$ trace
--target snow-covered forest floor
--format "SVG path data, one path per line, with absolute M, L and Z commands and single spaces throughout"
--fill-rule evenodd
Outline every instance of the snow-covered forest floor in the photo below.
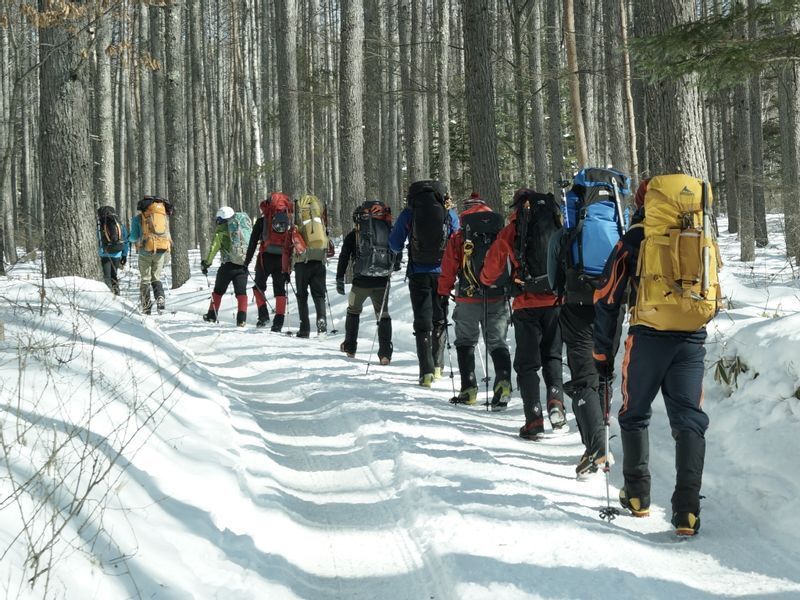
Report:
M 235 328 L 233 296 L 224 297 L 220 324 L 202 322 L 210 292 L 196 253 L 192 254 L 193 279 L 167 295 L 168 313 L 145 318 L 135 310 L 138 279 L 134 256 L 122 282 L 123 300 L 113 298 L 102 283 L 72 279 L 47 280 L 43 311 L 36 264 L 15 266 L 0 282 L 0 435 L 0 595 L 7 598 L 423 599 L 688 598 L 727 597 L 800 598 L 800 287 L 784 256 L 778 216 L 769 218 L 774 242 L 751 265 L 738 262 L 738 240 L 723 233 L 723 287 L 731 306 L 709 328 L 705 406 L 710 416 L 701 534 L 689 540 L 674 537 L 668 512 L 674 477 L 674 450 L 662 401 L 656 399 L 650 437 L 654 508 L 649 519 L 620 516 L 609 524 L 597 516 L 606 499 L 603 475 L 577 482 L 573 469 L 582 451 L 571 413 L 571 432 L 531 442 L 516 437 L 523 418 L 518 396 L 504 414 L 448 404 L 452 385 L 446 376 L 430 390 L 418 388 L 409 299 L 402 273 L 395 273 L 390 301 L 396 351 L 391 366 L 366 366 L 374 329 L 373 315 L 365 309 L 357 359 L 340 354 L 346 301 L 335 294 L 331 264 L 328 286 L 337 335 L 309 341 L 256 329 L 252 302 L 246 329 Z M 611 471 L 612 503 L 622 480 L 619 464 Z M 289 330 L 297 329 L 294 297 L 290 296 Z M 617 437 L 611 448 L 622 457 Z

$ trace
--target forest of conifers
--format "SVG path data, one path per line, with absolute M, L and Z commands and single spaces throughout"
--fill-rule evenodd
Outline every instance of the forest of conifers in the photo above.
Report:
M 127 222 L 143 194 L 159 194 L 174 203 L 172 281 L 177 287 L 189 278 L 189 248 L 207 249 L 215 209 L 226 204 L 255 216 L 259 201 L 277 189 L 296 197 L 308 191 L 327 201 L 333 232 L 346 228 L 354 206 L 366 198 L 381 198 L 397 209 L 411 180 L 434 178 L 447 182 L 456 200 L 475 190 L 501 210 L 518 186 L 548 192 L 582 165 L 612 165 L 630 174 L 635 183 L 652 174 L 680 171 L 709 180 L 729 231 L 740 233 L 742 261 L 753 260 L 756 245 L 768 244 L 765 213 L 783 212 L 789 258 L 800 259 L 800 202 L 798 138 L 800 134 L 800 2 L 794 0 L 55 0 L 0 0 L 0 192 L 2 199 L 0 273 L 38 249 L 44 253 L 47 277 L 73 275 L 100 278 L 94 215 L 98 206 L 112 205 Z

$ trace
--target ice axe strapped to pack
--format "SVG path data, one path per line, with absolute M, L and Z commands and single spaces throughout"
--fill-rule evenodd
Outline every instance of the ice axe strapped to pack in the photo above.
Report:
M 481 284 L 479 278 L 486 255 L 493 242 L 504 225 L 504 220 L 501 214 L 486 210 L 486 211 L 466 213 L 461 215 L 461 230 L 464 239 L 462 257 L 458 278 L 458 294 L 466 297 L 485 296 L 501 296 L 506 293 L 503 287 L 489 288 Z

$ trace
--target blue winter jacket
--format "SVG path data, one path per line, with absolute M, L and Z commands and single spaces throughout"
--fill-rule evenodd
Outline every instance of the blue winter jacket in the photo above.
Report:
M 399 215 L 390 234 L 389 241 L 390 250 L 396 254 L 402 251 L 406 241 L 410 233 L 412 214 L 412 208 L 406 207 Z M 435 264 L 426 264 L 413 262 L 409 254 L 409 260 L 407 272 L 410 274 L 417 273 L 441 273 L 441 260 Z M 448 210 L 448 238 L 461 227 L 460 226 L 458 214 L 455 209 Z
M 128 256 L 130 247 L 128 231 L 124 224 L 120 223 L 121 235 L 121 240 L 125 244 L 121 251 L 114 253 L 107 253 L 103 248 L 100 229 L 99 226 L 96 230 L 98 245 L 98 253 L 101 258 L 120 258 Z

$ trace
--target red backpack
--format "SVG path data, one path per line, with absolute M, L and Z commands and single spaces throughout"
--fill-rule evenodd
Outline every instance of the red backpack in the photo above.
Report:
M 261 202 L 260 207 L 264 219 L 262 228 L 260 252 L 278 255 L 282 254 L 285 246 L 286 238 L 291 228 L 293 220 L 293 204 L 285 193 L 276 192 L 271 194 L 269 199 Z

